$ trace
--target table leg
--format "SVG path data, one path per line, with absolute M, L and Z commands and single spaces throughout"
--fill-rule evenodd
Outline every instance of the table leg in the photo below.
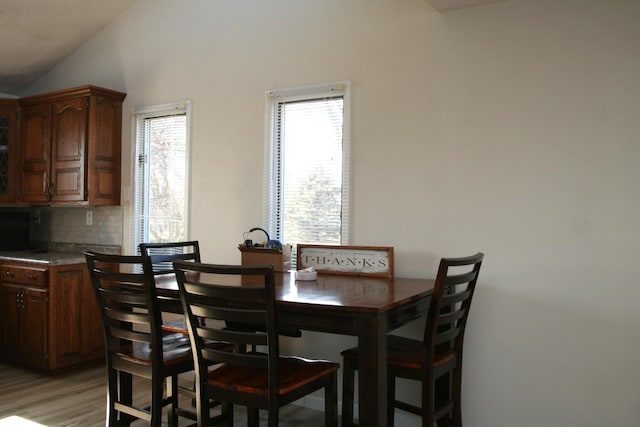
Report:
M 373 316 L 364 320 L 359 329 L 360 333 L 358 337 L 359 367 L 358 377 L 359 405 L 359 426 L 376 426 L 383 427 L 387 425 L 387 375 L 386 318 L 378 316 Z

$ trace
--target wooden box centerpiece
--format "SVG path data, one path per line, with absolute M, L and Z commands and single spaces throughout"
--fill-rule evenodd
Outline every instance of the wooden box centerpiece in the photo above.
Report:
M 250 247 L 238 246 L 241 253 L 241 264 L 245 266 L 258 266 L 273 265 L 275 272 L 288 272 L 291 268 L 291 260 L 292 246 L 284 244 L 281 250 L 261 247 Z

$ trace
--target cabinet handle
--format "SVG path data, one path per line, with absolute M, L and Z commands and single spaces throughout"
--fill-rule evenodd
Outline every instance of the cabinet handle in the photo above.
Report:
M 10 277 L 14 277 L 14 276 L 13 272 L 9 271 L 5 271 L 5 276 Z
M 32 280 L 37 280 L 37 277 L 30 273 L 29 275 L 28 273 L 28 278 Z

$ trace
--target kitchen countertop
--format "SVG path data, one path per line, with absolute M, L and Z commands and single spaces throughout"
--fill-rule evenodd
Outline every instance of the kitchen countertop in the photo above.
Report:
M 26 251 L 0 251 L 0 261 L 16 261 L 54 265 L 77 264 L 84 263 L 86 262 L 83 252 L 47 251 Z
M 115 245 L 107 245 L 85 244 L 57 242 L 44 242 L 32 241 L 32 249 L 5 251 L 0 251 L 0 261 L 14 261 L 54 265 L 66 265 L 87 263 L 83 252 L 92 251 L 109 254 L 121 254 L 121 246 Z

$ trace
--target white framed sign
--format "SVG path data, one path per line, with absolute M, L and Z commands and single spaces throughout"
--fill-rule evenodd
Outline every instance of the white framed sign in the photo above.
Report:
M 379 246 L 359 246 L 325 245 L 297 244 L 297 270 L 312 267 L 320 273 L 375 276 L 384 277 L 393 277 L 394 260 L 393 255 L 393 247 Z

